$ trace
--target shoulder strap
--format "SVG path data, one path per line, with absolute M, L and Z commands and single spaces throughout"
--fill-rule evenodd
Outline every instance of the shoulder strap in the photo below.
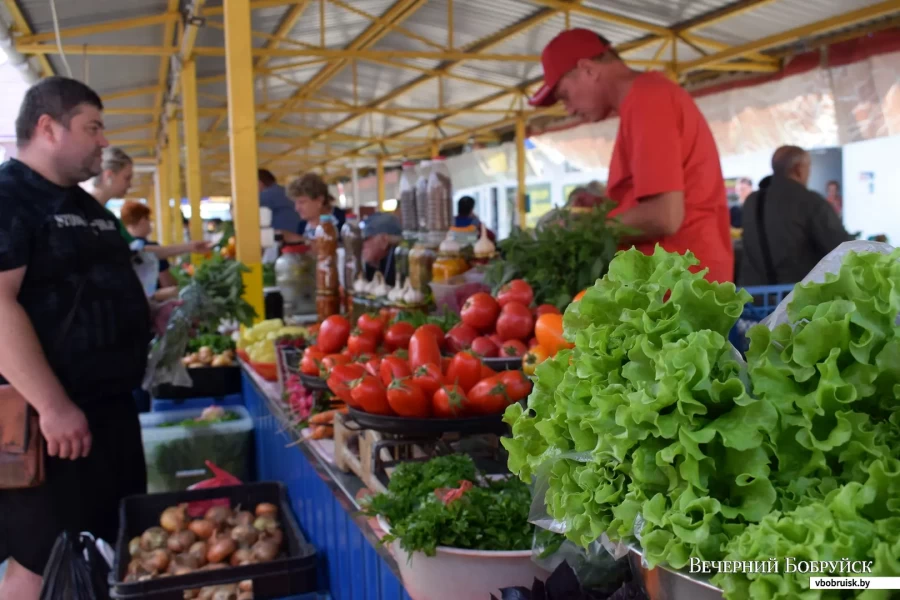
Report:
M 79 279 L 72 305 L 63 322 L 60 329 L 55 343 L 54 350 L 59 351 L 63 349 L 63 344 L 70 330 L 81 299 L 86 282 L 86 276 L 82 275 Z
M 760 189 L 757 196 L 756 216 L 757 224 L 758 241 L 762 254 L 766 279 L 768 285 L 775 285 L 777 282 L 776 272 L 772 258 L 767 236 L 764 218 L 764 205 L 767 195 L 767 189 Z

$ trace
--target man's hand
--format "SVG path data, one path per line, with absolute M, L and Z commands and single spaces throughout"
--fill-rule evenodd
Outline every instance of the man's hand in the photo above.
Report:
M 47 451 L 50 456 L 57 456 L 62 459 L 75 459 L 87 457 L 91 450 L 92 438 L 87 420 L 83 412 L 71 400 L 56 403 L 50 408 L 39 414 L 39 423 L 41 431 L 47 443 Z
M 204 240 L 197 241 L 188 242 L 192 253 L 199 254 L 204 254 L 212 249 L 212 243 Z

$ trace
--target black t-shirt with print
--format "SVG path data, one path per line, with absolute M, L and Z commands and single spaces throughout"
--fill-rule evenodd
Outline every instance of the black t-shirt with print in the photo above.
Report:
M 27 266 L 18 300 L 29 316 L 51 367 L 73 400 L 84 406 L 95 400 L 129 392 L 140 385 L 146 365 L 150 328 L 149 306 L 142 287 L 132 266 L 130 250 L 119 233 L 115 218 L 79 186 L 65 188 L 57 186 L 17 160 L 10 160 L 0 166 L 0 272 Z M 79 284 L 83 280 L 84 286 L 68 335 L 59 343 L 59 333 L 70 310 Z

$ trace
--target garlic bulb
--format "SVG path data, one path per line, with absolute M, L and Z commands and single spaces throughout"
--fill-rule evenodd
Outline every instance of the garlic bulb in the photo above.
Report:
M 459 253 L 461 250 L 460 244 L 455 239 L 452 232 L 448 232 L 447 236 L 441 243 L 439 247 L 439 252 L 444 253 L 452 254 L 453 253 Z
M 388 294 L 388 300 L 394 303 L 398 303 L 403 301 L 404 292 L 404 288 L 401 284 L 402 280 L 402 276 L 398 274 L 396 277 L 395 285 Z
M 475 256 L 481 258 L 487 258 L 491 257 L 495 254 L 496 250 L 495 244 L 491 242 L 487 235 L 487 231 L 486 227 L 482 222 L 481 227 L 481 236 L 478 241 L 474 244 L 473 249 Z
M 362 294 L 366 293 L 368 283 L 365 278 L 364 274 L 361 271 L 353 283 L 353 291 L 358 294 Z
M 403 302 L 409 305 L 416 305 L 421 304 L 424 300 L 424 294 L 411 286 L 409 279 L 408 278 L 405 287 L 404 285 Z
M 385 281 L 383 274 L 379 270 L 373 278 L 372 287 L 369 293 L 378 298 L 386 297 L 390 290 Z

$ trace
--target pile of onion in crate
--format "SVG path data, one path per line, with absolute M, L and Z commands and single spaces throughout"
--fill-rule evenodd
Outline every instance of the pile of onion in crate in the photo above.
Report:
M 200 570 L 216 570 L 276 560 L 282 550 L 284 535 L 278 517 L 278 508 L 273 504 L 264 502 L 256 505 L 254 512 L 220 505 L 210 507 L 202 518 L 192 519 L 187 514 L 187 503 L 167 508 L 161 513 L 159 526 L 151 527 L 129 542 L 129 553 L 131 557 L 125 582 L 144 581 L 157 578 L 184 575 Z M 185 599 L 213 600 L 235 597 L 239 600 L 253 599 L 251 580 L 234 584 L 211 586 L 185 592 Z

